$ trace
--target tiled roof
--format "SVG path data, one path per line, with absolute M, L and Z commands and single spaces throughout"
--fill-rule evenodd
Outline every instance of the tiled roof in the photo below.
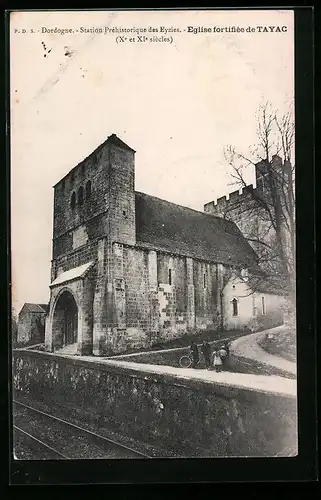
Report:
M 30 311 L 28 312 L 37 313 L 46 313 L 48 308 L 48 305 L 46 304 L 25 303 L 23 307 L 25 307 Z
M 253 269 L 257 269 L 257 256 L 238 228 L 233 222 L 182 206 L 142 193 L 136 192 L 136 242 L 147 247 L 204 260 Z

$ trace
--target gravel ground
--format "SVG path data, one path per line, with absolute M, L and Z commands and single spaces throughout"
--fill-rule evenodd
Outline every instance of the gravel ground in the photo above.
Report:
M 54 421 L 49 417 L 44 416 L 22 407 L 16 406 L 15 411 L 14 424 L 34 436 L 48 445 L 71 459 L 90 459 L 137 458 L 137 454 L 113 444 L 102 440 L 71 427 L 61 422 Z M 16 432 L 15 439 L 20 436 Z M 30 451 L 26 451 L 30 456 Z
M 54 412 L 51 403 L 35 401 L 25 398 L 19 397 L 20 401 L 25 404 L 49 414 L 53 414 L 62 419 L 70 422 L 83 428 L 96 433 L 102 436 L 113 440 L 125 446 L 127 446 L 151 457 L 160 458 L 177 456 L 165 450 L 161 450 L 145 442 L 139 442 L 123 434 L 121 434 L 111 427 L 107 419 L 99 419 L 99 415 L 91 413 L 90 411 L 85 412 L 85 419 L 84 416 L 84 409 L 80 409 L 68 404 L 61 405 L 55 402 Z
M 59 459 L 59 457 L 48 449 L 35 442 L 31 440 L 26 436 L 19 432 L 14 429 L 13 434 L 13 454 L 15 460 L 48 460 Z

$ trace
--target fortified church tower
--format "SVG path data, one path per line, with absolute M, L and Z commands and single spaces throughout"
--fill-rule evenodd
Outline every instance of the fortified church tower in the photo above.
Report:
M 135 222 L 134 159 L 135 151 L 113 134 L 102 144 L 54 186 L 53 256 L 51 269 L 51 286 L 50 308 L 46 328 L 46 347 L 52 351 L 65 343 L 72 344 L 78 342 L 78 354 L 98 353 L 101 337 L 106 344 L 106 329 L 122 323 L 124 286 L 122 279 L 114 280 L 112 269 L 118 258 L 117 249 L 113 249 L 113 242 L 135 245 Z M 117 310 L 119 318 L 107 313 Z M 117 302 L 118 308 L 110 307 Z

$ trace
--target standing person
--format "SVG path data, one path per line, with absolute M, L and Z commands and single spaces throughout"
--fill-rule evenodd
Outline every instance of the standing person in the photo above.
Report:
M 225 343 L 220 349 L 219 351 L 219 355 L 221 359 L 222 363 L 222 368 L 226 368 L 227 361 L 228 357 L 228 351 Z
M 190 349 L 192 357 L 193 362 L 192 363 L 192 367 L 195 369 L 199 361 L 199 352 L 197 344 L 193 341 L 191 343 Z
M 214 351 L 213 356 L 213 360 L 214 370 L 218 372 L 221 371 L 222 363 L 221 357 L 220 356 L 219 351 Z
M 206 368 L 209 369 L 211 365 L 211 349 L 210 345 L 208 341 L 204 339 L 201 347 L 205 362 Z

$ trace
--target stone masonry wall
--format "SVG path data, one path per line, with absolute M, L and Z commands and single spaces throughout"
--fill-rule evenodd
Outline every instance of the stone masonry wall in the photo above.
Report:
M 134 245 L 136 241 L 135 210 L 135 177 L 134 152 L 123 149 L 114 145 L 110 145 L 110 174 L 108 195 L 109 201 L 109 209 L 108 213 L 109 227 L 108 236 L 111 242 L 116 242 L 125 244 Z
M 107 287 L 107 260 L 108 246 L 107 239 L 99 239 L 97 247 L 97 271 L 94 294 L 93 305 L 93 354 L 98 355 L 106 349 L 106 341 L 107 313 L 108 312 L 107 305 L 108 301 L 107 294 L 108 294 Z
M 108 202 L 107 195 L 109 187 L 109 146 L 105 144 L 92 153 L 75 167 L 55 186 L 54 193 L 54 239 L 70 231 L 99 215 L 105 213 L 108 208 Z M 84 197 L 82 206 L 78 202 L 78 191 L 81 186 L 84 191 Z M 91 181 L 91 196 L 87 200 L 85 189 L 88 181 Z M 75 208 L 71 208 L 71 198 L 74 191 L 77 198 Z
M 107 316 L 105 326 L 99 329 L 103 332 L 105 328 L 106 343 L 106 352 L 124 352 L 129 349 L 146 348 L 158 343 L 185 335 L 188 331 L 192 332 L 201 329 L 216 329 L 219 325 L 217 299 L 218 295 L 217 286 L 217 272 L 216 265 L 192 260 L 181 257 L 118 243 L 113 243 L 110 255 L 111 276 L 107 285 L 110 290 L 105 297 L 105 310 L 114 312 Z M 102 300 L 103 295 L 96 294 L 95 305 L 97 300 Z M 100 306 L 97 302 L 97 312 Z M 100 330 L 94 325 L 95 330 Z M 98 346 L 95 353 L 99 352 Z
M 54 210 L 53 241 L 52 280 L 61 272 L 71 269 L 96 258 L 97 248 L 97 240 L 108 233 L 108 222 L 109 198 L 108 194 L 110 183 L 109 146 L 105 144 L 92 153 L 67 174 L 54 188 Z M 78 191 L 83 188 L 83 204 L 78 203 Z M 91 182 L 90 197 L 86 193 L 87 182 Z M 75 192 L 75 206 L 71 207 L 71 197 Z M 77 241 L 81 237 L 81 241 Z
M 209 327 L 214 329 L 219 326 L 218 316 L 217 291 L 217 266 L 206 262 L 194 261 L 194 276 L 193 274 L 195 293 L 195 307 L 196 329 L 205 329 Z
M 105 236 L 108 232 L 108 227 L 106 214 L 97 216 L 84 224 L 79 226 L 72 231 L 69 231 L 54 239 L 53 246 L 53 259 L 60 259 L 68 253 L 72 253 L 79 248 L 83 247 L 89 243 L 90 244 L 98 238 Z M 82 232 L 84 234 L 82 241 L 76 242 Z
M 160 252 L 114 243 L 112 253 L 113 283 L 119 283 L 123 279 L 124 294 L 120 290 L 114 293 L 112 302 L 108 302 L 115 311 L 114 318 L 106 322 L 112 336 L 117 337 L 117 352 L 123 352 L 131 348 L 149 347 L 156 343 L 176 338 L 200 329 L 215 329 L 219 327 L 219 317 L 217 269 L 216 265 Z M 123 322 L 116 317 L 122 309 Z M 113 352 L 116 343 L 113 342 Z
M 64 178 L 55 186 L 54 199 L 54 215 L 52 277 L 56 277 L 59 268 L 66 270 L 82 263 L 96 257 L 97 240 L 107 236 L 111 246 L 114 241 L 135 245 L 135 209 L 134 164 L 134 152 L 118 147 L 110 142 L 101 146 L 78 165 Z M 79 189 L 83 189 L 83 203 L 78 202 Z M 71 198 L 74 192 L 76 201 L 75 206 L 71 206 Z M 90 181 L 90 193 L 85 189 Z
M 204 212 L 227 219 L 235 222 L 245 236 L 256 235 L 258 225 L 258 221 L 260 213 L 258 204 L 253 199 L 249 191 L 253 189 L 253 185 L 251 185 L 243 188 L 240 192 L 237 190 L 229 194 L 229 197 L 223 196 L 217 199 L 216 203 L 213 201 L 204 205 Z
M 35 344 L 40 343 L 44 341 L 45 321 L 46 313 L 33 313 L 29 312 L 19 316 L 18 327 L 18 339 L 19 344 Z
M 88 262 L 97 260 L 97 251 L 98 239 L 90 242 L 86 245 L 74 251 L 72 251 L 64 255 L 60 256 L 57 260 L 53 261 L 52 278 L 53 279 L 63 272 L 74 268 L 82 265 Z
M 241 193 L 238 191 L 231 192 L 228 199 L 224 196 L 217 199 L 217 203 L 213 202 L 207 203 L 204 207 L 205 212 L 234 222 L 240 230 L 258 256 L 262 268 L 269 273 L 271 272 L 271 260 L 269 257 L 269 251 L 266 246 L 262 245 L 257 241 L 264 241 L 273 248 L 276 242 L 276 237 L 274 229 L 271 226 L 270 220 L 265 210 L 253 199 L 248 190 L 254 186 L 250 185 L 249 187 L 244 187 Z M 253 190 L 257 192 L 257 188 Z
M 158 299 L 159 303 L 159 311 L 160 317 L 159 321 L 160 329 L 160 339 L 165 340 L 181 336 L 187 330 L 187 288 L 186 265 L 186 258 L 166 254 L 158 253 L 157 258 Z
M 74 358 L 66 358 L 46 353 L 16 350 L 13 355 L 13 395 L 15 399 L 24 396 L 50 405 L 54 408 L 63 408 L 67 412 L 72 409 L 99 432 L 104 428 L 114 430 L 130 437 L 169 451 L 179 456 L 206 457 L 230 457 L 285 456 L 297 446 L 296 397 L 271 392 L 254 390 L 249 384 L 249 388 L 221 385 L 217 382 L 207 382 L 188 379 L 167 374 L 153 374 L 141 368 L 135 370 L 129 366 L 110 362 L 103 363 Z
M 124 252 L 123 256 L 124 262 L 124 274 L 126 298 L 126 344 L 130 344 L 135 347 L 139 345 L 146 346 L 149 344 L 150 318 L 149 276 L 148 269 L 148 252 L 133 248 L 124 246 Z
M 71 171 L 55 187 L 54 210 L 53 253 L 51 276 L 52 281 L 61 273 L 90 261 L 98 261 L 98 266 L 93 295 L 90 299 L 93 303 L 93 310 L 88 320 L 88 327 L 92 324 L 92 343 L 95 354 L 112 349 L 118 344 L 121 350 L 125 341 L 126 319 L 124 276 L 118 276 L 117 259 L 113 252 L 115 242 L 135 245 L 135 203 L 134 180 L 134 152 L 126 147 L 115 145 L 115 138 L 104 143 Z M 82 189 L 82 199 L 78 198 Z M 75 195 L 75 204 L 71 203 Z

